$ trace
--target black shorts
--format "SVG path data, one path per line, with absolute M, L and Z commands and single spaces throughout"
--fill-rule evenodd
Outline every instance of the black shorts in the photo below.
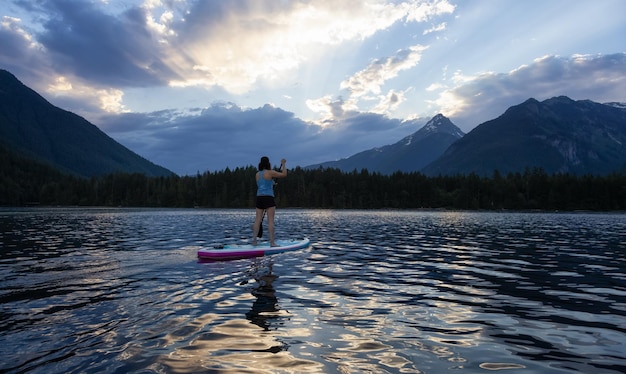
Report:
M 257 196 L 256 199 L 256 208 L 265 210 L 266 209 L 276 206 L 275 201 L 273 196 Z

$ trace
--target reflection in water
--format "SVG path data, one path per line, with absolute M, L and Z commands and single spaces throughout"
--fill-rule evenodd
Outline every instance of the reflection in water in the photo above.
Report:
M 289 312 L 279 310 L 278 299 L 274 285 L 279 276 L 273 273 L 273 263 L 271 257 L 251 260 L 251 268 L 244 273 L 253 279 L 254 283 L 248 295 L 243 294 L 230 301 L 222 300 L 219 304 L 230 310 L 235 309 L 240 302 L 252 303 L 252 307 L 245 313 L 246 321 L 231 313 L 221 317 L 212 313 L 205 319 L 212 323 L 206 327 L 208 331 L 200 332 L 188 346 L 179 348 L 174 352 L 160 358 L 160 362 L 170 371 L 181 373 L 191 373 L 209 370 L 224 373 L 273 373 L 277 371 L 296 373 L 304 372 L 311 373 L 324 373 L 323 365 L 315 361 L 296 357 L 288 352 L 289 345 L 282 340 L 289 335 L 286 331 L 279 331 L 282 324 L 281 319 L 289 320 Z M 248 280 L 244 280 L 238 285 L 247 287 L 251 285 Z M 300 333 L 306 333 L 306 329 L 299 328 Z
M 500 371 L 522 373 L 626 372 L 626 219 L 620 214 L 547 214 L 440 212 L 314 211 L 287 210 L 277 220 L 277 233 L 296 237 L 311 236 L 313 248 L 268 257 L 198 264 L 196 252 L 200 246 L 248 240 L 249 210 L 37 209 L 10 212 L 0 211 L 0 372 L 19 373 L 109 372 L 218 373 L 419 373 Z
M 266 271 L 256 271 L 254 276 L 257 286 L 253 288 L 251 292 L 256 298 L 250 311 L 246 313 L 246 317 L 253 323 L 267 331 L 270 329 L 270 320 L 278 318 L 277 312 L 279 311 L 278 306 L 278 299 L 276 296 L 276 292 L 273 286 L 273 282 L 279 277 L 271 272 L 273 264 L 270 258 L 267 265 Z

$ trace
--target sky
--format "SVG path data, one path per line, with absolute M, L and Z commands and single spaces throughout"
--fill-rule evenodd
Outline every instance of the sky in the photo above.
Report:
M 626 0 L 406 0 L 402 1 L 368 0 L 3 0 L 0 4 L 0 66 L 55 105 L 82 116 L 123 145 L 147 159 L 182 176 L 259 164 L 260 156 L 268 156 L 275 166 L 285 157 L 289 168 L 345 158 L 361 151 L 394 143 L 418 130 L 440 112 L 466 133 L 485 121 L 498 117 L 508 108 L 532 98 L 542 101 L 557 96 L 600 102 L 626 102 Z

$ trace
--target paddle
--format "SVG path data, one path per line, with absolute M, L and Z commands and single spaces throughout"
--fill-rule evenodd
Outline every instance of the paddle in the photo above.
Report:
M 266 211 L 264 210 L 263 212 L 263 216 L 261 221 L 260 223 L 259 230 L 257 234 L 257 237 L 260 238 L 262 237 L 263 228 L 263 224 L 262 224 L 265 214 Z

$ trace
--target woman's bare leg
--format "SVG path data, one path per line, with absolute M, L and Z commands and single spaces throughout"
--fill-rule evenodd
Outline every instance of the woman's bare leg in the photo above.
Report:
M 270 238 L 270 245 L 272 246 L 276 246 L 275 239 L 275 235 L 274 220 L 276 207 L 272 207 L 265 210 L 267 211 L 268 223 L 268 227 Z

